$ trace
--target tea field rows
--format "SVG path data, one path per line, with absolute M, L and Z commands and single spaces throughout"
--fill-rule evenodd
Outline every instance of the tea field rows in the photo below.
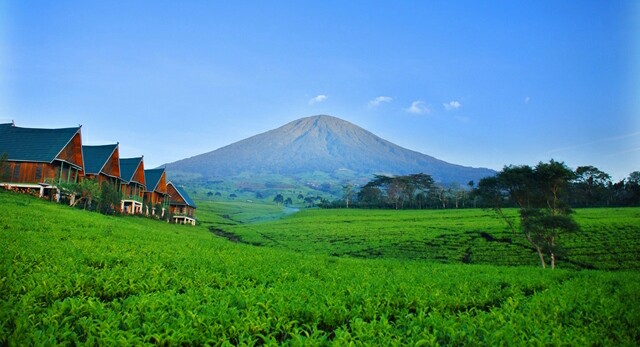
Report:
M 449 264 L 398 257 L 364 259 L 273 247 L 259 247 L 233 242 L 209 232 L 208 228 L 173 225 L 136 217 L 110 217 L 53 204 L 29 197 L 0 191 L 0 247 L 0 345 L 339 345 L 636 345 L 640 338 L 640 273 L 633 271 L 558 270 L 553 272 L 527 266 L 499 266 L 464 264 Z M 228 227 L 238 215 L 232 206 L 223 206 L 218 219 L 205 206 L 203 216 L 212 222 L 226 222 Z M 281 221 L 305 217 L 298 213 Z M 247 219 L 258 218 L 249 212 Z
M 353 209 L 324 210 L 302 210 L 291 216 L 266 223 L 227 223 L 223 225 L 210 224 L 211 229 L 221 228 L 243 242 L 304 252 L 311 252 L 337 256 L 345 256 L 365 258 L 389 258 L 426 260 L 444 263 L 461 263 L 503 265 L 539 265 L 538 257 L 523 237 L 510 231 L 505 223 L 489 210 L 474 209 L 460 210 L 362 210 Z M 558 267 L 579 269 L 640 269 L 640 208 L 605 208 L 599 209 L 577 209 L 575 217 L 581 228 L 580 232 L 560 236 L 560 242 L 563 246 Z M 516 211 L 512 209 L 509 214 L 515 217 Z

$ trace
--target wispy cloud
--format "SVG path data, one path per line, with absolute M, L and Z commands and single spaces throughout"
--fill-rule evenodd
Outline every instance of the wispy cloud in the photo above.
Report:
M 528 96 L 524 98 L 524 102 L 525 104 L 529 104 L 531 100 L 531 97 Z
M 614 153 L 609 155 L 610 157 L 612 156 L 623 155 L 631 153 L 640 152 L 640 147 L 636 148 L 633 148 L 625 150 L 620 152 Z
M 463 116 L 456 116 L 455 119 L 460 122 L 463 123 L 467 123 L 471 120 L 467 117 Z
M 390 103 L 393 99 L 392 97 L 386 96 L 379 96 L 374 99 L 370 101 L 369 102 L 368 104 L 369 108 L 375 108 L 379 106 L 380 104 L 385 103 Z
M 323 102 L 329 97 L 325 96 L 327 95 L 321 94 L 319 95 L 318 95 L 309 100 L 309 104 L 312 105 Z
M 454 100 L 447 103 L 444 103 L 443 106 L 444 107 L 446 111 L 450 111 L 455 110 L 461 107 L 463 105 L 458 101 Z
M 598 144 L 610 142 L 617 141 L 628 138 L 636 137 L 640 136 L 640 132 L 635 132 L 633 133 L 629 133 L 611 137 L 598 139 L 596 140 L 559 148 L 553 149 L 546 153 L 550 154 L 567 151 L 589 146 L 597 145 Z M 635 150 L 631 150 L 632 153 Z
M 405 111 L 414 114 L 427 114 L 431 112 L 430 106 L 426 105 L 423 101 L 415 101 L 413 102 L 412 102 L 411 106 L 405 109 Z

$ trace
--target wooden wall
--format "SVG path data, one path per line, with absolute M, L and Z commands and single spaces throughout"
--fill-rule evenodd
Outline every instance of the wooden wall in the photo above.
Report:
M 115 151 L 109 159 L 105 166 L 103 170 L 106 173 L 111 176 L 118 177 L 120 177 L 119 154 L 119 150 L 117 146 L 115 150 Z
M 79 167 L 83 167 L 82 148 L 82 144 L 80 132 L 77 132 L 74 136 L 70 142 L 67 145 L 60 153 L 57 158 L 58 159 L 66 161 L 74 164 Z
M 170 205 L 169 208 L 170 213 L 176 215 L 185 215 L 192 218 L 194 217 L 194 213 L 195 209 L 189 206 L 183 205 Z
M 146 185 L 145 181 L 144 168 L 144 163 L 142 160 L 141 162 L 133 176 L 132 181 L 135 181 L 143 185 L 144 186 Z
M 56 161 L 52 164 L 47 163 L 25 162 L 17 162 L 10 161 L 3 163 L 3 168 L 0 168 L 0 182 L 19 183 L 29 183 L 36 184 L 46 182 L 55 184 L 61 176 L 63 182 L 67 182 L 68 177 L 70 182 L 75 182 L 79 174 L 78 170 L 71 167 L 69 163 L 64 163 L 61 170 L 61 162 Z

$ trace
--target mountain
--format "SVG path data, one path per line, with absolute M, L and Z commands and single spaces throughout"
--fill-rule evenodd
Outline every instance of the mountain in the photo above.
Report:
M 324 115 L 319 115 L 300 119 L 273 130 L 257 135 L 210 152 L 167 164 L 168 173 L 186 174 L 195 174 L 206 179 L 214 179 L 238 176 L 273 175 L 280 175 L 288 177 L 299 177 L 311 173 L 321 173 L 335 177 L 347 172 L 353 177 L 370 179 L 373 174 L 383 174 L 396 175 L 422 172 L 430 175 L 438 182 L 447 183 L 456 182 L 465 184 L 471 180 L 477 181 L 481 178 L 495 174 L 493 170 L 482 168 L 474 168 L 451 164 L 427 155 L 401 147 L 383 139 L 351 123 L 335 117 Z

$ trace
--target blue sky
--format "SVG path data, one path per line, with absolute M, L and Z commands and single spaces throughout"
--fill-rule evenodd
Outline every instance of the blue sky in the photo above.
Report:
M 458 1 L 337 1 L 203 2 L 140 1 L 74 2 L 17 1 L 0 3 L 0 123 L 14 120 L 19 127 L 66 127 L 82 124 L 85 144 L 120 143 L 122 157 L 144 155 L 147 168 L 213 150 L 305 116 L 328 114 L 348 120 L 396 144 L 457 164 L 499 169 L 508 164 L 534 164 L 554 158 L 572 166 L 595 165 L 619 180 L 640 167 L 640 1 Z

